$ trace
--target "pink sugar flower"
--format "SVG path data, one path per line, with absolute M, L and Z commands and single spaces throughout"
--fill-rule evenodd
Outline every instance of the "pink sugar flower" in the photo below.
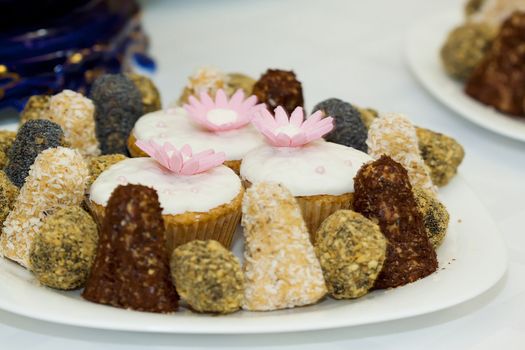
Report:
M 187 143 L 179 150 L 166 141 L 162 146 L 156 143 L 153 140 L 147 141 L 136 140 L 136 145 L 147 154 L 168 170 L 179 175 L 192 175 L 204 172 L 221 164 L 225 161 L 225 152 L 215 152 L 211 149 L 193 155 L 191 147 Z
M 267 109 L 263 110 L 253 119 L 253 123 L 258 130 L 263 134 L 271 145 L 278 147 L 299 147 L 320 138 L 332 130 L 334 126 L 332 117 L 323 118 L 323 112 L 317 111 L 310 116 L 305 121 L 303 108 L 298 107 L 292 112 L 290 118 L 282 107 L 278 106 L 275 110 L 275 115 L 272 115 Z
M 223 131 L 237 129 L 249 123 L 253 117 L 265 104 L 257 104 L 257 98 L 253 95 L 245 99 L 244 92 L 240 89 L 229 99 L 223 90 L 219 89 L 215 96 L 215 102 L 207 92 L 200 92 L 200 100 L 191 95 L 189 98 L 189 103 L 183 106 L 193 120 L 205 128 L 211 131 Z

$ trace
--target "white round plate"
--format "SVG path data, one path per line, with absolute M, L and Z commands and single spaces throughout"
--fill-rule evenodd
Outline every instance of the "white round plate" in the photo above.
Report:
M 464 84 L 449 77 L 446 73 L 441 63 L 439 53 L 448 33 L 456 26 L 462 22 L 462 18 L 460 12 L 452 12 L 438 15 L 418 22 L 410 32 L 408 37 L 407 48 L 408 61 L 415 75 L 426 89 L 441 102 L 465 118 L 489 130 L 518 140 L 525 141 L 525 118 L 513 117 L 500 113 L 494 109 L 484 105 L 465 94 L 463 90 Z
M 427 278 L 397 289 L 373 292 L 362 298 L 351 301 L 336 301 L 328 298 L 316 305 L 288 310 L 269 312 L 239 312 L 224 316 L 198 314 L 185 310 L 169 315 L 162 315 L 124 310 L 96 304 L 82 300 L 77 292 L 61 292 L 40 286 L 29 272 L 14 263 L 0 258 L 0 308 L 32 318 L 65 324 L 103 329 L 149 332 L 225 334 L 286 332 L 324 329 L 367 324 L 404 318 L 432 312 L 453 306 L 478 296 L 496 283 L 505 272 L 507 263 L 506 250 L 499 234 L 489 214 L 463 180 L 459 176 L 440 193 L 451 214 L 449 233 L 444 243 L 438 250 L 439 270 Z M 242 250 L 242 239 L 239 231 L 233 249 L 239 257 Z

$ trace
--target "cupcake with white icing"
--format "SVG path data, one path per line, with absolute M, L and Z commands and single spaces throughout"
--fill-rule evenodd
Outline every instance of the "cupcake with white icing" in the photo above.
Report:
M 195 152 L 200 152 L 210 148 L 226 154 L 225 164 L 238 173 L 241 160 L 247 152 L 264 144 L 264 140 L 250 122 L 256 113 L 265 106 L 257 103 L 257 99 L 254 95 L 246 98 L 242 90 L 238 90 L 230 99 L 221 88 L 216 94 L 214 99 L 204 91 L 200 95 L 200 100 L 190 95 L 189 103 L 182 108 L 177 107 L 163 111 L 158 111 L 144 115 L 136 123 L 128 141 L 128 148 L 132 156 L 138 157 L 147 155 L 135 145 L 136 140 L 152 140 L 158 143 L 168 142 L 179 148 L 186 144 L 191 144 Z
M 90 189 L 89 207 L 99 222 L 103 219 L 107 203 L 114 189 L 120 185 L 135 184 L 151 187 L 157 191 L 165 224 L 168 247 L 170 251 L 181 244 L 197 239 L 201 240 L 212 239 L 218 241 L 228 248 L 240 219 L 242 198 L 244 191 L 239 177 L 229 168 L 223 165 L 225 157 L 223 152 L 214 153 L 213 149 L 194 154 L 188 144 L 179 149 L 168 143 L 159 145 L 153 141 L 137 141 L 137 147 L 151 157 L 130 158 L 120 161 L 107 169 L 95 180 Z
M 289 189 L 296 198 L 301 208 L 302 213 L 312 238 L 318 228 L 324 219 L 334 212 L 340 209 L 348 209 L 352 207 L 354 187 L 353 179 L 360 167 L 365 163 L 372 160 L 368 155 L 355 149 L 323 140 L 322 137 L 333 129 L 333 121 L 331 117 L 323 118 L 322 111 L 317 111 L 305 120 L 302 107 L 297 107 L 289 117 L 282 107 L 276 107 L 274 116 L 268 110 L 262 110 L 260 114 L 254 118 L 253 123 L 266 138 L 267 144 L 251 151 L 243 159 L 240 170 L 241 177 L 247 186 L 260 182 L 277 182 Z

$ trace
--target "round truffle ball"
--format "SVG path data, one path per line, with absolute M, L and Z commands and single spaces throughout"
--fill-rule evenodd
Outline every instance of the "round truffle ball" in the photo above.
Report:
M 21 125 L 30 120 L 41 119 L 46 119 L 49 114 L 49 108 L 50 100 L 51 96 L 47 95 L 32 95 L 28 100 L 25 105 L 23 110 L 20 115 L 20 123 Z
M 313 109 L 313 112 L 320 110 L 327 116 L 332 116 L 334 119 L 334 129 L 324 137 L 326 141 L 332 142 L 355 148 L 356 149 L 366 153 L 368 149 L 366 142 L 367 138 L 367 130 L 362 120 L 359 110 L 350 104 L 336 98 L 331 98 L 317 104 Z
M 18 187 L 22 187 L 29 172 L 30 167 L 34 162 L 36 158 L 43 150 L 60 146 L 64 143 L 64 134 L 62 128 L 57 124 L 48 120 L 39 119 L 37 120 L 30 120 L 21 126 L 13 143 L 8 153 L 8 162 L 4 170 L 11 181 Z
M 0 169 L 3 169 L 6 165 L 8 161 L 8 155 L 10 148 L 11 148 L 14 141 L 17 133 L 13 131 L 1 130 L 0 131 Z
M 413 187 L 414 198 L 415 198 L 418 210 L 421 214 L 427 235 L 434 249 L 438 248 L 445 238 L 449 222 L 449 214 L 446 208 L 437 198 L 434 194 L 419 187 Z
M 212 240 L 203 241 L 195 240 L 178 247 L 173 251 L 170 264 L 172 277 L 178 293 L 182 299 L 186 301 L 192 309 L 201 312 L 224 313 L 230 313 L 239 309 L 243 303 L 244 283 L 243 276 L 239 261 L 233 254 L 216 241 Z
M 360 114 L 361 119 L 366 129 L 368 129 L 374 120 L 379 117 L 379 113 L 374 109 L 370 108 L 364 108 L 356 107 L 358 110 Z
M 122 154 L 109 154 L 107 155 L 97 156 L 91 158 L 88 164 L 89 172 L 90 175 L 87 186 L 88 190 L 91 185 L 98 177 L 99 175 L 111 166 L 127 158 L 127 157 Z
M 484 23 L 474 23 L 468 22 L 457 27 L 450 32 L 441 50 L 441 59 L 447 74 L 456 79 L 465 80 L 471 75 L 474 69 L 482 60 L 489 49 L 496 34 L 496 32 L 492 26 Z
M 385 261 L 387 246 L 387 240 L 381 232 L 379 226 L 359 213 L 348 210 L 339 210 L 327 218 L 316 233 L 315 250 L 320 262 L 329 292 L 335 299 L 348 299 L 362 297 L 373 287 Z
M 73 206 L 61 209 L 50 215 L 44 221 L 40 233 L 35 236 L 30 252 L 30 265 L 31 269 L 40 283 L 49 287 L 58 289 L 69 290 L 82 287 L 87 280 L 96 252 L 98 238 L 97 227 L 91 216 L 79 207 Z
M 0 171 L 0 224 L 1 226 L 9 213 L 13 208 L 16 199 L 19 193 L 19 189 L 11 182 L 7 176 L 4 171 Z
M 286 110 L 288 114 L 291 114 L 296 107 L 303 107 L 304 103 L 301 81 L 300 83 L 296 78 L 294 71 L 289 71 L 273 69 L 268 69 L 253 86 L 253 94 L 257 97 L 259 102 L 264 103 L 272 112 L 276 107 L 281 106 Z
M 238 89 L 242 89 L 246 96 L 252 95 L 253 87 L 256 81 L 251 77 L 247 75 L 240 73 L 229 73 L 228 76 L 229 77 L 228 81 L 228 85 L 233 92 L 237 91 Z
M 161 99 L 160 94 L 157 88 L 151 79 L 145 76 L 133 73 L 125 74 L 133 83 L 140 92 L 142 104 L 143 112 L 145 114 L 156 111 L 161 109 Z
M 458 167 L 461 164 L 465 154 L 463 147 L 454 139 L 448 136 L 423 128 L 416 128 L 416 132 L 418 139 L 418 146 L 422 157 L 425 163 L 428 167 L 430 171 L 430 175 L 433 183 L 438 186 L 444 186 L 456 175 Z
M 487 0 L 468 0 L 465 5 L 464 9 L 466 17 L 469 17 L 478 12 L 481 8 L 485 2 Z

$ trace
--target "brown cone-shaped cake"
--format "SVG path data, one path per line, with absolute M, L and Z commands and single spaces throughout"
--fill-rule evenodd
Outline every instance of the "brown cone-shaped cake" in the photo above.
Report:
M 99 244 L 95 261 L 82 296 L 86 299 L 97 303 L 141 311 L 165 313 L 176 311 L 178 304 L 178 296 L 170 278 L 169 261 L 164 230 L 164 225 L 157 193 L 154 189 L 139 185 L 118 186 L 112 194 L 108 202 L 105 217 L 99 239 Z
M 525 94 L 525 12 L 516 12 L 505 21 L 492 45 L 491 49 L 480 64 L 476 67 L 465 88 L 466 93 L 475 99 L 504 113 L 519 116 L 525 116 L 525 108 L 524 104 Z
M 406 169 L 386 155 L 382 155 L 377 161 L 363 165 L 354 179 L 355 192 L 354 197 L 354 210 L 360 213 L 378 224 L 383 234 L 388 240 L 386 259 L 380 274 L 376 280 L 374 287 L 378 289 L 398 287 L 413 282 L 434 272 L 438 266 L 436 254 L 428 239 L 422 218 L 418 210 Z

